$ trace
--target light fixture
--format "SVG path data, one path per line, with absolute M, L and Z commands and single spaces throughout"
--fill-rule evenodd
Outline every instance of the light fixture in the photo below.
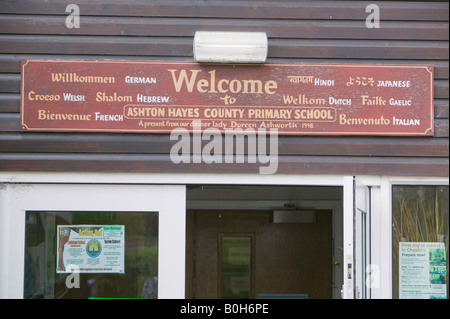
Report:
M 267 57 L 268 47 L 267 37 L 265 32 L 220 32 L 198 31 L 195 33 L 193 47 L 194 59 L 196 62 L 217 63 L 264 63 Z
M 316 211 L 311 209 L 299 209 L 293 208 L 295 209 L 279 209 L 271 211 L 271 223 L 316 223 Z

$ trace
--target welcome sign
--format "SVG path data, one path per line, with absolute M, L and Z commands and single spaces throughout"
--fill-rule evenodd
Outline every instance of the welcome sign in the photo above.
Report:
M 193 131 L 195 125 L 200 125 L 201 129 L 215 128 L 224 131 L 228 129 L 277 129 L 279 134 L 290 135 L 372 135 L 433 136 L 433 67 L 424 65 L 301 64 L 229 65 L 216 65 L 181 62 L 57 60 L 22 60 L 21 127 L 22 131 L 63 132 L 168 133 L 179 127 Z

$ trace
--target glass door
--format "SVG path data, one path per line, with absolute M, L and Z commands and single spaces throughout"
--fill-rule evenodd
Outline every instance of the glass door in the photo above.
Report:
M 0 227 L 9 245 L 0 246 L 2 287 L 7 287 L 0 297 L 13 298 L 36 298 L 40 299 L 67 298 L 184 298 L 185 230 L 185 186 L 60 184 L 17 184 L 8 186 L 2 192 L 2 213 L 0 217 Z
M 219 276 L 219 282 L 218 297 L 222 299 L 250 299 L 254 297 L 254 293 L 253 289 L 254 283 L 254 234 L 231 233 L 227 234 L 221 233 L 219 235 Z

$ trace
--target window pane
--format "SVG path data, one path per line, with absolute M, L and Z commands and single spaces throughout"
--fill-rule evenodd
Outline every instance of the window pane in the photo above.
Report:
M 447 275 L 448 271 L 449 219 L 449 186 L 393 186 L 392 192 L 393 232 L 393 298 L 448 298 Z
M 158 213 L 152 212 L 26 212 L 26 233 L 24 291 L 24 298 L 157 298 L 158 252 Z
M 249 299 L 251 295 L 251 237 L 222 237 L 221 266 L 221 297 L 225 299 L 234 299 L 238 298 L 243 299 Z

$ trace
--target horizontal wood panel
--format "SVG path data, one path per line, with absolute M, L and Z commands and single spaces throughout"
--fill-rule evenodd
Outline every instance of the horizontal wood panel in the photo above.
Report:
M 356 59 L 362 58 L 366 59 L 384 57 L 388 59 L 430 59 L 443 60 L 448 59 L 448 55 L 449 49 L 448 42 L 408 41 L 381 41 L 377 40 L 369 41 L 347 40 L 290 40 L 274 39 L 269 41 L 269 57 L 302 57 L 309 58 L 330 57 Z
M 147 134 L 143 135 L 128 134 L 99 134 L 93 135 L 89 134 L 33 133 L 22 134 L 16 133 L 2 133 L 0 137 L 0 152 L 31 153 L 71 153 L 132 154 L 169 154 L 172 147 L 177 141 L 170 140 L 168 135 Z M 449 157 L 449 145 L 445 139 L 427 138 L 394 138 L 376 137 L 372 138 L 362 137 L 346 137 L 345 139 L 337 137 L 298 137 L 278 136 L 278 154 L 283 155 L 308 155 L 341 156 L 376 156 Z M 202 145 L 206 145 L 209 141 L 204 141 Z
M 365 20 L 368 14 L 364 11 L 367 5 L 373 3 L 369 1 L 261 1 L 257 2 L 249 1 L 210 1 L 192 0 L 174 1 L 170 0 L 160 1 L 155 0 L 151 1 L 141 0 L 134 1 L 122 0 L 112 0 L 99 2 L 95 0 L 84 0 L 79 5 L 83 15 L 98 16 L 159 17 L 199 17 L 261 19 L 310 19 L 333 20 L 339 19 L 350 20 Z M 377 2 L 384 20 L 393 20 L 422 21 L 426 20 L 441 21 L 449 21 L 448 3 L 435 3 L 431 6 L 426 2 L 410 2 Z M 65 14 L 65 9 L 68 4 L 67 0 L 53 0 L 45 1 L 37 0 L 0 1 L 0 12 L 11 14 L 54 14 L 58 15 Z
M 342 59 L 326 59 L 322 58 L 312 59 L 300 58 L 269 58 L 267 63 L 334 63 L 343 64 L 347 63 L 358 64 L 393 64 L 416 65 L 434 65 L 434 79 L 449 79 L 449 61 L 429 60 L 400 60 L 402 61 L 386 59 L 385 60 L 375 59 L 360 59 L 356 60 Z M 33 54 L 0 54 L 0 72 L 9 73 L 21 73 L 21 59 L 70 59 L 93 60 L 100 60 L 111 59 L 111 57 L 107 57 L 100 55 L 65 55 Z M 157 61 L 180 61 L 193 62 L 193 57 L 167 57 L 152 56 L 150 60 Z M 114 60 L 123 60 L 127 61 L 140 60 L 142 61 L 149 60 L 149 56 L 115 56 Z
M 447 80 L 435 80 L 434 83 L 434 98 L 437 99 L 448 99 L 449 97 L 449 81 Z
M 218 163 L 214 164 L 196 163 L 185 163 L 175 164 L 170 161 L 169 155 L 113 155 L 71 154 L 67 155 L 53 154 L 14 154 L 2 153 L 0 157 L 0 171 L 55 171 L 115 172 L 178 173 L 201 173 L 205 174 L 212 173 L 259 173 L 260 167 L 267 165 L 258 163 L 253 164 L 245 163 Z M 277 174 L 298 174 L 381 175 L 424 176 L 449 176 L 448 158 L 404 158 L 386 157 L 382 158 L 372 157 L 341 157 L 307 156 L 279 156 Z
M 66 35 L 88 35 L 135 36 L 193 37 L 196 31 L 256 31 L 265 32 L 269 38 L 335 39 L 355 39 L 412 40 L 449 40 L 449 26 L 447 22 L 395 21 L 383 21 L 382 27 L 371 29 L 367 28 L 364 21 L 355 21 L 273 20 L 238 19 L 184 18 L 102 17 L 82 17 L 79 28 L 67 28 L 65 24 L 66 15 L 62 16 L 32 16 L 0 15 L 0 30 L 5 34 Z
M 20 93 L 0 93 L 0 113 L 20 113 Z M 449 99 L 434 99 L 434 117 L 437 119 L 449 119 Z
M 269 62 L 420 64 L 431 64 L 435 66 L 434 104 L 435 118 L 435 138 L 405 137 L 279 137 L 279 174 L 350 174 L 448 176 L 449 134 L 449 89 L 448 36 L 449 4 L 445 3 L 376 1 L 381 10 L 381 29 L 369 29 L 365 27 L 366 7 L 371 1 L 268 1 L 136 0 L 109 0 L 105 1 L 85 0 L 79 3 L 81 14 L 81 29 L 67 29 L 65 24 L 67 0 L 11 0 L 0 2 L 0 64 L 0 170 L 17 171 L 59 171 L 207 173 L 258 173 L 260 164 L 173 164 L 169 157 L 170 148 L 175 142 L 170 140 L 168 135 L 133 134 L 37 133 L 20 133 L 20 59 L 25 58 L 46 58 L 192 61 L 192 36 L 196 30 L 214 30 L 265 31 L 269 38 Z
M 449 100 L 435 100 L 434 104 L 435 118 L 449 118 Z
M 16 113 L 20 112 L 20 94 L 10 94 L 0 93 L 0 113 Z
M 20 93 L 21 78 L 20 74 L 0 74 L 0 93 Z M 437 99 L 449 99 L 449 80 L 434 80 L 434 97 Z
M 435 137 L 449 137 L 449 120 L 447 119 L 442 119 L 444 120 L 437 119 L 439 120 L 435 120 L 435 126 L 434 124 L 435 133 Z
M 169 37 L 159 38 L 115 37 L 65 36 L 20 36 L 0 35 L 0 53 L 45 53 L 52 52 L 56 54 L 96 54 L 113 56 L 116 55 L 166 55 L 169 53 L 174 56 L 192 56 L 192 39 L 186 38 Z
M 1 74 L 0 72 L 0 93 L 20 93 L 21 74 Z
M 20 130 L 20 114 L 16 113 L 0 113 L 0 132 L 14 132 Z M 448 119 L 434 119 L 434 137 L 449 137 L 449 123 Z
M 0 74 L 0 93 L 20 93 L 20 75 Z M 435 80 L 434 83 L 434 97 L 437 99 L 444 99 L 449 98 L 449 82 L 444 80 Z
M 1 114 L 0 115 L 0 132 L 16 132 L 20 130 L 20 114 L 14 113 L 3 113 Z
M 299 58 L 269 58 L 266 63 L 335 63 L 342 64 L 346 63 L 359 64 L 394 64 L 417 65 L 434 65 L 434 75 L 435 79 L 449 79 L 449 61 L 429 60 L 402 60 L 402 61 L 387 59 L 360 59 L 356 60 L 325 58 L 310 59 L 298 57 Z M 29 54 L 0 54 L 0 72 L 9 73 L 21 73 L 21 59 L 66 59 L 97 60 L 102 60 L 111 59 L 111 57 L 106 57 L 102 55 L 85 55 Z M 193 62 L 193 57 L 178 57 L 164 56 L 166 57 L 155 56 L 150 58 L 147 56 L 114 56 L 115 60 L 135 61 L 139 60 L 144 61 L 148 60 L 157 61 L 180 61 Z
M 56 54 L 100 54 L 112 56 L 117 55 L 162 55 L 170 53 L 171 56 L 192 56 L 192 38 L 164 37 L 108 37 L 100 36 L 96 37 L 82 36 L 56 36 L 0 35 L 0 53 L 32 53 L 30 54 L 52 52 Z M 269 39 L 269 48 L 268 57 L 323 58 L 373 59 L 382 56 L 388 59 L 425 59 L 444 60 L 448 59 L 449 47 L 448 42 L 440 41 L 433 42 L 421 41 L 341 40 Z

